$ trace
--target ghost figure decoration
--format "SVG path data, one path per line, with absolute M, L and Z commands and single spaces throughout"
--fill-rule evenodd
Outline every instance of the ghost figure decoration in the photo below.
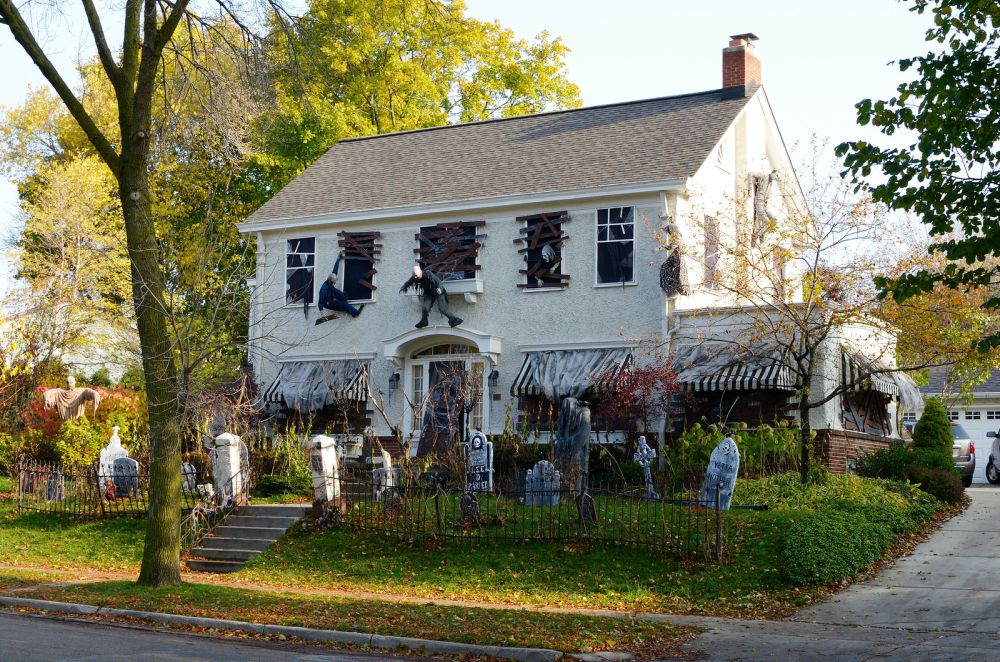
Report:
M 591 432 L 591 417 L 588 405 L 585 401 L 570 397 L 565 397 L 562 402 L 557 422 L 555 454 L 556 465 L 565 479 L 572 481 L 577 492 L 583 490 L 589 469 L 589 448 Z
M 551 244 L 546 244 L 541 251 L 541 258 L 544 263 L 550 264 L 556 260 L 557 255 L 555 250 Z
M 43 391 L 43 402 L 45 410 L 57 409 L 62 420 L 74 420 L 84 416 L 87 402 L 92 402 L 95 416 L 101 398 L 100 393 L 93 389 L 82 387 L 77 389 L 75 378 L 71 376 L 67 378 L 68 388 L 53 388 Z

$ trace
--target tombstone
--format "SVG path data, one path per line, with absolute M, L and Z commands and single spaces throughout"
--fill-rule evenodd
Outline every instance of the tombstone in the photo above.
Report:
M 65 477 L 60 471 L 54 471 L 47 477 L 46 484 L 46 499 L 49 501 L 63 501 L 65 498 Z
M 195 467 L 189 463 L 182 463 L 182 468 L 181 472 L 182 480 L 182 489 L 184 493 L 193 494 L 196 492 L 196 486 L 197 472 Z
M 336 442 L 332 437 L 324 435 L 315 435 L 309 440 L 310 452 L 310 464 L 312 471 L 314 497 L 316 501 L 326 503 L 339 500 L 341 494 L 340 485 L 339 468 Z
M 739 452 L 735 442 L 731 437 L 726 437 L 713 451 L 710 457 L 700 498 L 702 504 L 714 508 L 716 500 L 716 492 L 721 486 L 721 510 L 729 510 L 740 462 Z
M 533 470 L 528 470 L 525 480 L 525 504 L 533 506 L 540 505 L 559 505 L 560 500 L 561 474 L 550 461 L 542 460 L 535 464 Z
M 242 473 L 244 452 L 245 445 L 239 437 L 230 433 L 224 433 L 214 438 L 214 449 L 212 454 L 214 487 L 216 496 L 222 503 L 241 502 L 245 496 L 245 480 L 248 474 Z
M 561 475 L 572 483 L 578 492 L 582 492 L 589 468 L 589 449 L 591 434 L 590 410 L 585 402 L 571 397 L 563 398 L 557 423 L 555 450 L 555 461 Z
M 128 451 L 122 447 L 121 441 L 118 434 L 120 427 L 114 425 L 112 435 L 107 446 L 101 450 L 98 465 L 98 485 L 103 491 L 107 486 L 107 480 L 112 479 L 114 475 L 114 464 L 116 460 L 129 457 Z
M 652 462 L 657 456 L 656 450 L 647 444 L 645 436 L 639 436 L 638 448 L 633 455 L 633 460 L 642 467 L 646 492 L 646 498 L 652 500 L 657 500 L 660 498 L 655 489 L 651 475 L 651 466 Z
M 489 442 L 484 434 L 477 430 L 473 430 L 468 446 L 466 457 L 466 492 L 493 492 L 493 443 Z
M 138 470 L 139 465 L 137 461 L 128 457 L 122 457 L 113 461 L 113 482 L 115 495 L 119 497 L 136 496 L 139 487 Z

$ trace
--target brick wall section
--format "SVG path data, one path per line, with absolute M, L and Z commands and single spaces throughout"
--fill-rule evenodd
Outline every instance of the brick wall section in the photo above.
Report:
M 817 431 L 816 446 L 817 458 L 826 465 L 831 472 L 841 474 L 847 471 L 848 461 L 879 449 L 888 447 L 890 439 L 885 437 L 849 431 L 824 429 Z

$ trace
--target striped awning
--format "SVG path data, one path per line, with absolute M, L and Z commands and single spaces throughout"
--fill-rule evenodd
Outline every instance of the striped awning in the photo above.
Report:
M 852 391 L 877 391 L 891 397 L 899 397 L 900 390 L 891 372 L 885 372 L 890 369 L 880 365 L 876 362 L 856 352 L 850 352 L 844 351 L 842 355 L 842 384 Z
M 325 361 L 298 361 L 282 363 L 277 375 L 265 392 L 265 402 L 279 405 L 304 413 L 317 411 L 339 400 L 366 401 L 368 396 L 367 382 L 368 364 L 364 361 L 350 359 Z
M 512 396 L 521 397 L 542 395 L 553 401 L 563 397 L 580 397 L 589 387 L 600 387 L 601 383 L 612 380 L 623 371 L 628 370 L 633 362 L 632 352 L 626 348 L 612 348 L 610 349 L 558 350 L 527 352 L 521 367 L 512 384 L 510 391 Z
M 674 366 L 678 373 L 678 380 L 684 390 L 698 392 L 713 392 L 759 390 L 796 390 L 798 381 L 781 348 L 760 347 L 756 352 L 717 343 L 702 343 L 695 345 L 682 346 L 675 351 Z

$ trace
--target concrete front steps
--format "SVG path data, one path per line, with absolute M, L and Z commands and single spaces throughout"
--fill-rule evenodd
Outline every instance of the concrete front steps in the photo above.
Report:
M 221 525 L 216 527 L 201 541 L 200 546 L 191 550 L 186 565 L 191 570 L 203 572 L 228 573 L 242 569 L 246 562 L 263 551 L 310 511 L 311 506 L 307 504 L 280 504 L 276 505 L 251 505 L 238 507 Z

